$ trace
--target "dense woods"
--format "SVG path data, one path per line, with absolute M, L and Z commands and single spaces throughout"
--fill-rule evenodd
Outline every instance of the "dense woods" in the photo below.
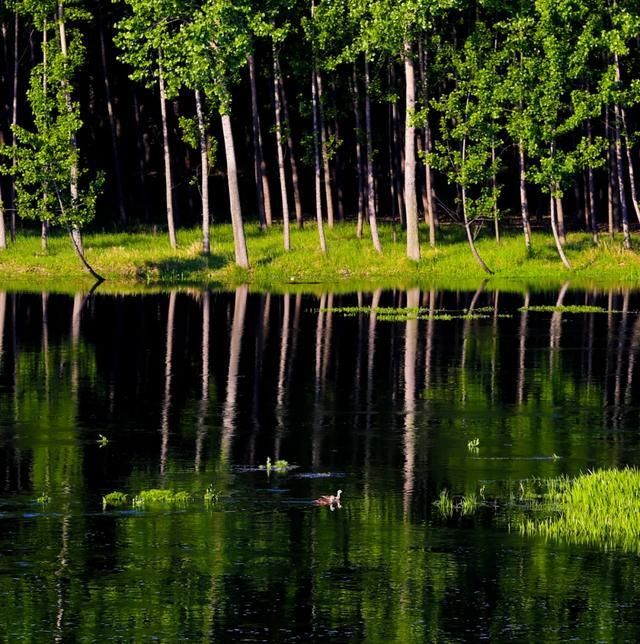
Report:
M 631 248 L 633 225 L 640 221 L 637 179 L 640 124 L 640 5 L 634 0 L 475 1 L 461 0 L 128 0 L 4 0 L 0 10 L 0 250 L 37 225 L 45 249 L 51 225 L 66 230 L 79 257 L 84 260 L 81 229 L 89 223 L 106 230 L 136 230 L 141 226 L 166 228 L 171 246 L 177 246 L 176 228 L 201 224 L 203 253 L 210 253 L 212 221 L 232 220 L 236 264 L 248 268 L 250 259 L 242 223 L 255 216 L 263 228 L 282 225 L 284 250 L 291 248 L 290 226 L 316 222 L 319 249 L 329 253 L 323 227 L 342 220 L 354 221 L 353 235 L 370 236 L 373 247 L 384 254 L 378 233 L 378 219 L 393 221 L 406 237 L 406 256 L 419 261 L 421 244 L 438 245 L 440 224 L 456 223 L 464 228 L 471 252 L 485 271 L 492 272 L 474 246 L 483 225 L 499 242 L 502 228 L 520 229 L 526 249 L 531 249 L 531 227 L 551 230 L 561 262 L 570 267 L 564 248 L 568 229 L 587 229 L 597 245 L 601 235 L 622 232 L 624 247 Z

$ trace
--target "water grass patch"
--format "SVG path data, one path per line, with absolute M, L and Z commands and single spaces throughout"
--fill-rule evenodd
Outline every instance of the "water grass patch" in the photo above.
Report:
M 599 546 L 608 549 L 616 547 L 635 552 L 640 552 L 640 469 L 626 468 L 621 470 L 609 469 L 590 472 L 572 479 L 564 477 L 543 481 L 541 502 L 534 506 L 532 516 L 522 518 L 518 524 L 519 531 L 526 535 L 538 535 L 554 540 Z

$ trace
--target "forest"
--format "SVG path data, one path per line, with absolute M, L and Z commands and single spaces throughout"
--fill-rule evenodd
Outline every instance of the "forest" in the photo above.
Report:
M 458 226 L 482 270 L 492 272 L 476 247 L 477 236 L 518 232 L 528 253 L 533 250 L 532 228 L 551 232 L 560 261 L 572 267 L 564 249 L 568 230 L 586 231 L 596 245 L 609 235 L 631 250 L 633 228 L 640 220 L 637 179 L 640 124 L 640 5 L 634 0 L 307 0 L 4 0 L 0 10 L 0 249 L 6 249 L 21 235 L 39 235 L 45 251 L 53 228 L 68 234 L 76 254 L 97 277 L 83 253 L 83 231 L 166 231 L 171 248 L 177 248 L 177 228 L 201 228 L 200 253 L 209 255 L 216 224 L 231 220 L 235 264 L 249 268 L 245 224 L 256 219 L 262 229 L 280 229 L 283 252 L 292 249 L 291 228 L 308 226 L 316 231 L 318 251 L 328 253 L 326 230 L 343 221 L 352 222 L 352 236 L 369 240 L 376 252 L 384 253 L 379 226 L 391 225 L 406 242 L 406 257 L 418 261 L 425 249 L 439 246 L 442 227 Z

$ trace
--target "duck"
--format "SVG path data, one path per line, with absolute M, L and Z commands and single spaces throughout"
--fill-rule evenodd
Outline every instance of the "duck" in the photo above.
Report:
M 332 506 L 332 507 L 336 505 L 340 506 L 340 498 L 343 490 L 338 490 L 336 495 L 326 495 L 314 500 L 314 504 L 318 505 L 327 506 Z

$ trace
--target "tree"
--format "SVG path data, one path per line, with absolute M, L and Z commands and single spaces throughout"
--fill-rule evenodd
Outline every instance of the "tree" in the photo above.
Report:
M 170 146 L 167 118 L 166 100 L 180 88 L 180 81 L 176 73 L 181 55 L 176 36 L 181 22 L 189 15 L 192 3 L 187 1 L 161 0 L 125 0 L 132 12 L 116 24 L 116 43 L 122 50 L 121 59 L 133 68 L 130 77 L 134 80 L 143 82 L 150 88 L 157 85 L 159 94 L 162 124 L 163 144 L 163 155 L 165 171 L 165 189 L 167 224 L 170 244 L 172 248 L 177 248 L 173 202 L 173 189 Z
M 478 252 L 472 227 L 475 222 L 491 218 L 498 196 L 493 178 L 497 172 L 495 150 L 500 141 L 500 129 L 496 122 L 497 110 L 494 92 L 494 84 L 496 59 L 493 48 L 491 35 L 484 25 L 477 23 L 475 29 L 459 49 L 449 46 L 442 49 L 442 53 L 448 61 L 452 82 L 451 90 L 444 94 L 435 104 L 441 115 L 440 127 L 442 138 L 438 144 L 434 162 L 459 189 L 459 205 L 468 242 L 475 259 L 485 272 L 492 273 Z
M 9 166 L 5 164 L 3 172 L 12 174 L 16 187 L 16 205 L 21 217 L 64 227 L 68 230 L 74 250 L 87 270 L 98 280 L 104 279 L 92 268 L 85 257 L 80 234 L 80 229 L 94 217 L 97 198 L 103 181 L 100 176 L 91 181 L 80 167 L 79 152 L 75 138 L 82 125 L 78 103 L 71 99 L 71 84 L 84 59 L 85 52 L 76 29 L 67 29 L 67 20 L 76 21 L 87 20 L 87 14 L 79 4 L 75 3 L 65 7 L 62 2 L 34 3 L 26 1 L 19 8 L 36 24 L 42 25 L 45 36 L 43 40 L 43 61 L 32 69 L 27 99 L 32 113 L 34 130 L 14 126 L 14 145 L 0 148 L 0 154 L 15 161 Z M 60 38 L 47 38 L 47 31 L 55 28 Z

